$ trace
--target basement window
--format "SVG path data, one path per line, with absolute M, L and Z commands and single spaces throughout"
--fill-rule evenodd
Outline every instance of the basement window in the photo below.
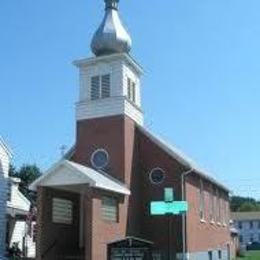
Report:
M 117 199 L 112 197 L 106 196 L 105 195 L 102 199 L 102 203 L 101 207 L 102 213 L 102 219 L 106 221 L 114 222 L 118 222 L 118 203 Z
M 111 90 L 110 74 L 105 74 L 107 75 L 96 76 L 92 77 L 91 80 L 91 100 L 97 100 L 97 99 L 110 97 L 111 93 L 110 94 Z

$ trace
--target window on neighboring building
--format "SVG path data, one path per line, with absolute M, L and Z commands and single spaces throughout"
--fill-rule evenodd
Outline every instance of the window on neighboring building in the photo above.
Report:
M 107 196 L 104 196 L 102 199 L 102 216 L 103 220 L 114 222 L 118 222 L 118 202 L 116 198 Z
M 253 221 L 248 222 L 250 223 L 250 229 L 253 229 Z
M 240 234 L 239 239 L 240 243 L 243 243 L 243 236 L 241 235 Z
M 134 82 L 129 78 L 127 80 L 127 98 L 131 101 L 135 103 L 136 101 L 136 83 Z
M 12 181 L 9 179 L 7 182 L 7 201 L 9 201 L 9 203 L 12 199 Z
M 208 254 L 208 258 L 209 260 L 213 260 L 213 255 L 212 251 L 209 251 Z
M 250 237 L 250 242 L 254 242 L 254 237 L 252 233 Z
M 99 76 L 95 76 L 91 78 L 91 100 L 95 100 L 97 99 L 110 97 L 111 88 L 110 85 L 110 74 L 106 74 L 106 75 Z
M 218 250 L 218 259 L 222 259 L 222 251 L 220 250 Z
M 238 225 L 239 229 L 242 229 L 242 222 L 240 221 L 239 220 Z
M 205 209 L 205 201 L 203 180 L 201 178 L 200 181 L 199 196 L 199 203 L 200 215 L 200 219 L 203 220 L 204 220 L 205 214 L 204 216 L 205 212 L 204 213 Z

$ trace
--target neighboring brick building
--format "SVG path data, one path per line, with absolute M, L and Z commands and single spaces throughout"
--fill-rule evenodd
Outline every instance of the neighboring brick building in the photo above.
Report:
M 143 70 L 130 55 L 131 39 L 120 22 L 117 9 L 118 0 L 106 0 L 106 15 L 92 42 L 92 49 L 96 57 L 74 61 L 80 72 L 80 90 L 79 101 L 76 106 L 76 143 L 66 156 L 32 184 L 31 188 L 38 191 L 38 223 L 37 260 L 76 259 L 94 260 L 119 259 L 229 259 L 230 234 L 229 227 L 229 196 L 227 188 L 202 171 L 190 160 L 170 145 L 154 135 L 144 126 L 141 105 L 141 89 L 140 78 Z M 149 208 L 151 200 L 162 200 L 164 187 L 174 187 L 176 200 L 188 200 L 189 206 L 188 216 L 151 216 Z

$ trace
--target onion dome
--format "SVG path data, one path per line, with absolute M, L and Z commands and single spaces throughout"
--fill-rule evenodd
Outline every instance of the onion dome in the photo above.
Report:
M 119 0 L 105 0 L 106 7 L 105 8 L 105 15 L 103 20 L 100 26 L 94 35 L 92 40 L 91 47 L 92 51 L 96 56 L 107 55 L 117 53 L 129 53 L 131 49 L 132 42 L 130 36 L 122 24 L 119 15 L 118 10 L 118 6 Z

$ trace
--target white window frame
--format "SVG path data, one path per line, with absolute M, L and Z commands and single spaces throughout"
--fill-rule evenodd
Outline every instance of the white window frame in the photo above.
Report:
M 93 100 L 103 99 L 106 98 L 111 97 L 111 74 L 109 73 L 107 73 L 105 74 L 93 76 L 91 77 L 90 88 L 90 99 Z M 96 96 L 94 94 L 93 90 L 93 86 L 92 82 L 94 78 L 96 78 L 98 79 L 98 83 L 97 90 L 98 92 Z M 105 85 L 105 77 L 108 77 L 108 87 L 106 90 Z M 105 91 L 109 93 L 106 95 L 104 95 Z
M 205 222 L 205 197 L 204 184 L 202 178 L 200 178 L 199 196 L 199 212 L 200 220 L 204 222 Z
M 165 172 L 162 168 L 158 167 L 156 167 L 152 169 L 149 173 L 149 178 L 151 183 L 157 185 L 162 184 L 164 182 L 165 178 Z M 157 170 L 158 170 L 162 172 L 163 173 L 163 177 L 162 181 L 158 182 L 154 182 L 152 178 L 152 173 Z
M 91 158 L 91 165 L 96 169 L 102 170 L 102 169 L 106 168 L 109 163 L 110 160 L 108 152 L 103 148 L 98 148 L 100 149 L 97 149 L 92 153 Z M 98 152 L 102 152 L 105 153 L 107 158 L 107 162 L 104 164 L 106 165 L 100 166 L 95 165 L 94 158 L 94 157 Z
M 119 222 L 119 202 L 117 198 L 112 196 L 108 196 L 109 195 L 105 196 L 102 196 L 101 201 L 101 208 L 102 220 L 106 222 L 117 223 Z M 103 213 L 105 213 L 104 208 L 104 203 L 105 199 L 110 199 L 114 201 L 115 203 L 115 212 L 116 210 L 115 214 L 116 214 L 114 219 L 108 218 L 106 214 Z
M 129 77 L 127 77 L 127 97 L 131 102 L 136 103 L 136 91 L 137 83 L 134 81 Z

